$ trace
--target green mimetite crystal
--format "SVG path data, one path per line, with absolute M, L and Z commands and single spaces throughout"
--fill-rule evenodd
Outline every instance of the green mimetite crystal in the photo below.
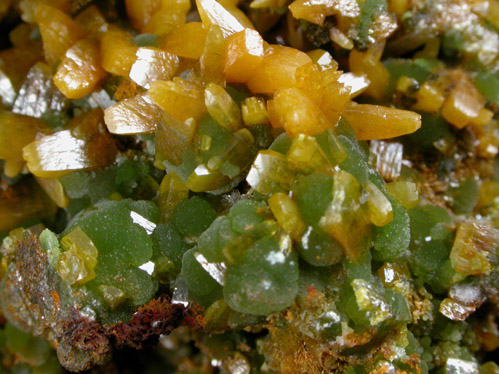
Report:
M 95 268 L 96 277 L 87 286 L 93 289 L 101 285 L 113 286 L 122 290 L 134 305 L 141 305 L 152 297 L 157 287 L 147 272 L 136 268 L 151 259 L 153 252 L 153 243 L 147 230 L 153 231 L 153 222 L 157 222 L 159 213 L 155 204 L 148 201 L 141 201 L 123 200 L 121 201 L 103 201 L 98 203 L 91 209 L 84 212 L 71 223 L 66 231 L 66 234 L 76 228 L 80 229 L 91 239 L 98 251 L 98 262 Z
M 225 275 L 224 298 L 229 307 L 240 312 L 260 315 L 264 315 L 284 309 L 292 303 L 297 292 L 298 268 L 296 252 L 289 252 L 284 248 L 280 248 L 276 240 L 271 237 L 258 240 L 251 246 L 246 251 L 235 263 L 229 267 Z
M 266 205 L 262 202 L 251 200 L 242 200 L 234 205 L 231 209 L 227 217 L 229 219 L 232 230 L 240 234 L 248 235 L 252 235 L 252 233 L 256 232 L 258 226 L 268 217 L 269 213 Z
M 435 291 L 439 291 L 448 286 L 452 276 L 448 273 L 452 271 L 449 258 L 451 247 L 452 232 L 449 227 L 450 219 L 449 213 L 444 209 L 429 205 L 415 207 L 408 212 L 411 224 L 411 243 L 410 247 L 412 251 L 410 261 L 411 269 L 414 274 L 419 277 L 431 286 Z
M 293 195 L 295 199 L 302 217 L 306 224 L 311 225 L 317 225 L 324 214 L 333 197 L 332 193 L 333 189 L 333 177 L 325 174 L 313 174 L 305 176 L 299 176 L 296 180 L 293 186 Z
M 222 153 L 231 138 L 231 131 L 230 131 L 219 124 L 217 122 L 213 117 L 206 115 L 200 122 L 198 132 L 198 144 L 197 146 L 200 151 L 201 162 L 206 163 L 212 158 Z M 206 136 L 210 138 L 210 146 L 202 145 L 202 139 Z
M 171 222 L 170 224 L 161 224 L 157 226 L 153 232 L 151 237 L 153 241 L 153 262 L 165 257 L 172 261 L 174 264 L 176 271 L 179 272 L 181 268 L 182 255 L 191 247 L 183 238 Z
M 173 212 L 172 219 L 173 224 L 180 234 L 187 236 L 197 236 L 207 229 L 211 223 L 216 217 L 216 213 L 211 207 L 208 202 L 197 196 L 195 196 L 189 199 L 184 200 L 177 204 Z
M 200 252 L 196 246 L 183 254 L 182 262 L 182 274 L 186 281 L 189 289 L 189 295 L 192 295 L 194 299 L 198 296 L 204 296 L 214 294 L 222 288 L 217 282 L 202 266 L 196 259 L 196 254 Z
M 99 264 L 114 267 L 124 263 L 134 266 L 138 266 L 148 261 L 152 255 L 152 242 L 146 230 L 139 224 L 134 222 L 133 212 L 151 222 L 157 222 L 158 212 L 156 205 L 148 201 L 141 201 L 123 200 L 121 201 L 103 201 L 96 204 L 93 208 L 85 212 L 72 222 L 66 232 L 70 232 L 72 228 L 79 227 L 84 233 L 88 235 L 99 251 Z
M 343 257 L 343 251 L 341 245 L 336 240 L 326 233 L 319 226 L 308 226 L 301 238 L 296 248 L 300 257 L 310 264 L 316 266 L 326 266 L 335 264 L 341 261 Z
M 394 262 L 408 256 L 407 249 L 408 249 L 411 237 L 410 228 L 410 220 L 406 210 L 392 198 L 389 195 L 389 199 L 393 208 L 393 220 L 389 223 L 382 227 L 373 227 L 374 239 L 374 251 L 373 256 L 387 262 Z

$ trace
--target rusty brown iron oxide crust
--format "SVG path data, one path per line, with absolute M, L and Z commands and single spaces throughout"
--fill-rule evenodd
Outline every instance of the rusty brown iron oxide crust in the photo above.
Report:
M 64 284 L 50 267 L 46 252 L 42 248 L 37 235 L 25 230 L 23 239 L 16 243 L 16 259 L 15 266 L 5 279 L 0 298 L 9 321 L 21 330 L 46 339 L 56 347 L 58 359 L 64 368 L 73 372 L 87 371 L 94 366 L 106 364 L 111 359 L 113 351 L 125 347 L 140 349 L 156 344 L 161 335 L 168 334 L 178 326 L 191 326 L 197 329 L 202 327 L 201 307 L 195 304 L 186 307 L 181 304 L 172 304 L 169 295 L 162 295 L 142 306 L 134 313 L 129 323 L 121 322 L 111 326 L 105 326 L 85 316 L 77 305 L 61 306 L 59 292 L 69 292 L 67 288 L 56 288 Z

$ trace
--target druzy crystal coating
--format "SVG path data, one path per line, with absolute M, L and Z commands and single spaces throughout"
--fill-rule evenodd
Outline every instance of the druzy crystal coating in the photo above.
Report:
M 499 343 L 497 316 L 499 304 L 499 126 L 498 122 L 499 86 L 499 2 L 495 0 L 311 0 L 116 0 L 5 0 L 0 3 L 0 21 L 5 23 L 0 66 L 0 373 L 106 372 L 268 374 L 278 373 L 391 374 L 496 374 Z

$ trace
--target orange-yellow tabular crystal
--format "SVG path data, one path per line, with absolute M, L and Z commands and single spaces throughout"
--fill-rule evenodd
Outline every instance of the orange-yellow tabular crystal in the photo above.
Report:
M 484 107 L 485 99 L 482 94 L 478 91 L 473 83 L 466 78 L 461 78 L 452 91 L 445 100 L 441 112 L 442 116 L 451 124 L 460 129 L 470 123 L 472 119 L 476 118 L 480 115 L 480 110 Z
M 329 84 L 322 89 L 322 95 L 320 103 L 320 107 L 330 123 L 333 125 L 335 125 L 345 110 L 350 100 L 350 88 L 346 86 L 339 82 L 334 82 Z
M 490 22 L 497 28 L 499 28 L 499 1 L 497 0 L 490 0 L 488 3 L 488 8 L 486 13 L 485 11 L 484 17 Z
M 187 0 L 125 0 L 126 9 L 133 26 L 142 33 L 153 33 L 159 35 L 163 34 L 184 23 L 186 14 L 190 8 L 190 2 Z
M 226 78 L 227 82 L 244 83 L 263 60 L 264 52 L 263 39 L 257 31 L 249 29 L 233 34 L 227 38 L 226 48 L 225 67 Z
M 338 66 L 338 64 L 333 58 L 330 53 L 324 50 L 320 49 L 315 49 L 306 53 L 312 60 L 318 66 L 320 70 L 327 70 L 331 69 L 336 70 Z
M 48 134 L 51 132 L 44 123 L 35 118 L 12 113 L 10 112 L 0 112 L 0 159 L 7 160 L 7 159 L 22 160 L 22 148 L 26 145 L 33 141 L 38 133 L 44 134 Z
M 12 45 L 15 47 L 23 46 L 31 41 L 31 34 L 33 30 L 33 26 L 26 23 L 21 23 L 9 32 L 9 39 Z
M 318 65 L 313 63 L 308 63 L 297 68 L 295 74 L 295 79 L 297 83 L 297 87 L 313 100 L 319 104 L 322 94 L 322 89 L 332 82 L 336 82 L 337 79 L 342 73 L 332 70 L 321 71 Z
M 204 48 L 202 55 L 200 58 L 200 68 L 202 77 L 205 83 L 213 82 L 222 86 L 225 86 L 225 73 L 224 73 L 226 41 L 221 28 L 218 25 L 214 24 L 208 27 Z
M 136 52 L 138 47 L 133 44 L 133 38 L 131 34 L 115 26 L 109 26 L 108 30 L 104 35 L 101 41 L 101 64 L 105 71 L 117 75 L 128 77 L 130 70 L 136 59 Z
M 43 178 L 35 177 L 36 180 L 45 192 L 55 204 L 59 207 L 64 208 L 68 206 L 70 202 L 64 190 L 62 183 L 56 178 Z
M 170 53 L 183 57 L 195 59 L 199 59 L 203 51 L 206 37 L 206 30 L 201 22 L 191 22 L 183 25 L 158 38 L 158 46 L 162 49 Z M 187 39 L 189 42 L 185 43 Z
M 299 19 L 303 19 L 309 22 L 319 25 L 323 23 L 326 17 L 334 14 L 339 13 L 335 7 L 336 0 L 318 0 L 314 1 L 306 0 L 295 0 L 289 7 L 289 9 L 293 15 L 294 18 Z
M 471 120 L 470 124 L 474 126 L 478 126 L 478 127 L 487 125 L 492 119 L 494 115 L 494 112 L 488 109 L 484 108 L 483 108 L 479 110 L 479 115 Z
M 197 8 L 201 19 L 206 28 L 208 28 L 212 25 L 216 25 L 220 27 L 224 36 L 227 37 L 232 34 L 241 31 L 245 28 L 237 18 L 221 5 L 221 4 L 214 0 L 196 0 Z
M 46 61 L 51 65 L 63 58 L 65 52 L 79 40 L 83 35 L 79 25 L 63 12 L 57 9 L 47 5 L 39 5 L 35 15 L 35 20 L 39 27 L 42 38 Z
M 352 73 L 365 74 L 370 82 L 370 86 L 366 89 L 365 94 L 379 100 L 381 100 L 386 94 L 387 87 L 390 80 L 390 75 L 388 71 L 380 61 L 378 51 L 372 51 L 360 52 L 356 50 L 351 50 L 349 57 L 349 67 Z
M 204 102 L 204 90 L 201 86 L 177 77 L 170 81 L 157 81 L 152 84 L 148 92 L 150 98 L 167 113 L 179 121 L 184 122 L 190 118 L 194 118 L 198 122 L 206 113 L 206 108 Z
M 54 8 L 58 9 L 63 12 L 68 13 L 71 7 L 71 0 L 20 0 L 19 3 L 19 7 L 21 11 L 21 18 L 26 22 L 33 22 L 35 19 L 35 15 L 37 10 L 40 5 L 49 5 Z
M 306 64 L 312 62 L 311 58 L 305 53 L 289 47 L 275 45 L 271 45 L 265 51 L 263 60 L 259 66 L 254 71 L 247 81 L 248 88 L 254 93 L 273 93 L 279 89 L 290 88 L 296 86 L 296 82 L 295 75 L 297 68 Z
M 337 122 L 341 114 L 344 110 L 350 98 L 350 90 L 341 83 L 337 81 L 341 75 L 341 71 L 337 71 L 335 67 L 323 70 L 316 64 L 311 63 L 301 66 L 296 69 L 295 78 L 297 82 L 297 87 L 303 91 L 306 95 L 317 104 L 329 121 L 333 125 Z
M 314 135 L 322 132 L 331 126 L 329 122 L 318 106 L 300 90 L 296 88 L 290 88 L 277 91 L 273 99 L 268 101 L 267 108 L 270 121 L 273 127 L 282 127 L 286 130 L 287 134 L 291 137 L 299 133 L 310 135 Z
M 91 5 L 82 11 L 76 16 L 74 20 L 79 24 L 84 34 L 88 36 L 92 36 L 97 37 L 103 34 L 107 29 L 107 22 L 105 18 L 100 11 L 95 5 Z
M 138 49 L 136 54 L 137 58 L 130 71 L 129 77 L 136 83 L 144 88 L 148 89 L 152 83 L 158 80 L 171 80 L 180 64 L 178 56 L 172 54 L 153 47 L 142 47 Z
M 13 2 L 13 0 L 5 0 L 0 3 L 0 19 L 3 19 L 9 10 Z
M 123 135 L 128 134 L 138 134 L 151 133 L 155 131 L 161 114 L 161 109 L 156 105 L 152 101 L 146 94 L 139 94 L 133 97 L 123 100 L 110 107 L 105 110 L 105 115 L 104 119 L 107 127 L 110 133 Z
M 99 82 L 105 76 L 105 72 L 102 68 L 100 62 L 100 57 L 98 45 L 95 41 L 88 39 L 83 39 L 77 43 L 67 51 L 64 58 L 58 68 L 54 78 L 54 82 L 58 89 L 67 97 L 71 99 L 79 99 L 91 93 Z
M 366 211 L 365 205 L 361 204 L 362 189 L 360 185 L 354 176 L 341 170 L 334 175 L 334 179 L 332 200 L 319 222 L 320 227 L 339 242 L 343 248 L 345 255 L 350 261 L 357 262 L 362 258 L 370 244 L 369 234 L 370 230 L 369 214 Z
M 350 73 L 343 73 L 337 81 L 341 83 L 350 90 L 350 98 L 354 98 L 364 92 L 368 87 L 370 83 L 365 74 L 355 73 L 348 72 Z
M 68 129 L 45 136 L 30 143 L 23 148 L 23 157 L 26 161 L 29 170 L 34 176 L 45 178 L 56 178 L 76 170 L 92 170 L 106 167 L 115 161 L 117 150 L 114 139 L 107 132 L 103 123 L 103 114 L 101 109 L 95 109 L 72 119 L 67 126 Z
M 171 171 L 164 176 L 161 182 L 158 193 L 158 200 L 157 204 L 160 211 L 160 220 L 165 223 L 170 220 L 175 206 L 180 202 L 187 199 L 189 195 L 189 190 L 185 184 L 175 172 Z
M 176 165 L 180 165 L 182 162 L 182 156 L 184 151 L 192 141 L 196 128 L 196 121 L 190 118 L 182 122 L 166 113 L 162 113 L 155 136 L 155 140 L 156 158 L 161 161 L 166 160 Z
M 421 116 L 415 112 L 368 104 L 357 104 L 352 102 L 343 114 L 354 130 L 358 140 L 364 140 L 387 139 L 411 133 L 417 130 L 421 127 Z
M 86 139 L 80 139 L 72 135 L 70 130 L 63 130 L 52 135 L 46 136 L 29 144 L 23 148 L 23 157 L 27 162 L 27 166 L 30 172 L 36 176 L 47 178 L 58 177 L 77 170 L 92 170 L 102 168 L 107 166 L 114 162 L 116 154 L 116 148 L 112 139 L 104 134 L 96 134 Z
M 238 7 L 240 0 L 217 0 L 217 2 L 223 6 L 244 28 L 255 29 L 255 27 L 251 21 L 246 13 Z
M 21 86 L 26 78 L 28 72 L 33 65 L 43 57 L 43 52 L 41 49 L 41 44 L 29 43 L 29 44 L 0 51 L 0 61 L 1 71 L 7 76 L 15 90 L 18 90 Z M 5 85 L 4 81 L 1 85 Z
M 158 35 L 163 35 L 184 24 L 186 20 L 186 15 L 183 11 L 169 8 L 170 7 L 162 7 L 160 10 L 154 13 L 151 19 L 148 23 L 144 31 L 147 33 L 150 33 Z
M 243 121 L 246 126 L 250 126 L 264 124 L 268 124 L 269 120 L 267 112 L 266 102 L 263 98 L 255 97 L 249 97 L 242 102 L 241 106 L 241 110 Z
M 296 240 L 300 238 L 305 230 L 305 225 L 301 217 L 296 203 L 286 194 L 281 192 L 277 192 L 268 199 L 269 206 L 280 227 L 292 237 Z
M 418 91 L 415 96 L 416 96 L 417 101 L 412 108 L 419 111 L 432 112 L 438 112 L 442 105 L 444 101 L 444 97 L 442 91 L 437 85 L 425 82 Z
M 143 31 L 155 12 L 158 10 L 161 4 L 161 0 L 125 0 L 126 10 L 132 24 L 138 31 Z

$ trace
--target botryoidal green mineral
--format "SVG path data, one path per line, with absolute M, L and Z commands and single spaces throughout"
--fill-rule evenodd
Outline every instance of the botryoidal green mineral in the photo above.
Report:
M 285 157 L 300 139 L 277 138 L 259 163 L 255 161 L 248 174 L 258 173 L 253 186 L 248 192 L 231 191 L 217 195 L 183 194 L 183 182 L 170 172 L 162 207 L 173 207 L 170 213 L 162 215 L 153 201 L 127 198 L 147 189 L 147 163 L 124 160 L 102 171 L 76 173 L 60 178 L 73 200 L 67 211 L 77 210 L 60 235 L 40 225 L 13 230 L 2 242 L 3 281 L 0 299 L 8 322 L 1 334 L 2 349 L 14 368 L 29 367 L 35 372 L 58 372 L 52 348 L 57 347 L 58 358 L 69 370 L 79 370 L 107 362 L 113 349 L 121 347 L 114 326 L 131 321 L 135 311 L 161 293 L 172 291 L 172 303 L 183 310 L 195 304 L 204 308 L 202 335 L 199 328 L 177 329 L 168 339 L 194 339 L 202 354 L 220 361 L 220 367 L 230 373 L 230 366 L 238 364 L 250 372 L 335 372 L 364 373 L 381 371 L 418 373 L 437 372 L 471 374 L 499 370 L 492 361 L 482 365 L 477 359 L 476 351 L 493 347 L 499 276 L 497 252 L 499 233 L 489 218 L 464 218 L 440 207 L 425 202 L 406 210 L 413 182 L 388 186 L 372 166 L 363 144 L 356 141 L 344 120 L 334 133 L 317 135 L 321 149 L 331 144 L 320 139 L 333 136 L 348 155 L 333 175 L 310 168 L 297 174 Z M 381 226 L 373 225 L 372 213 L 383 216 L 385 210 L 391 213 L 389 222 Z M 78 331 L 95 335 L 93 344 L 83 344 L 74 338 Z M 180 320 L 162 319 L 151 324 L 168 321 L 172 329 Z M 377 205 L 368 205 L 374 188 Z M 115 194 L 116 200 L 101 198 Z M 105 350 L 98 340 L 106 339 Z M 276 174 L 276 168 L 287 172 Z
M 0 82 L 10 84 L 0 91 L 0 223 L 7 227 L 0 235 L 0 374 L 53 374 L 67 372 L 123 373 L 322 374 L 498 374 L 499 252 L 499 77 L 498 0 L 478 1 L 443 0 L 422 2 L 372 0 L 324 2 L 257 0 L 234 6 L 234 2 L 203 0 L 187 15 L 179 11 L 170 21 L 201 30 L 202 51 L 190 50 L 191 55 L 172 58 L 178 74 L 139 84 L 117 64 L 89 95 L 70 101 L 54 86 L 52 74 L 62 65 L 39 62 L 50 49 L 45 30 L 28 10 L 46 1 L 4 1 L 24 22 L 9 34 L 20 70 L 14 69 L 8 53 L 0 53 Z M 240 24 L 253 23 L 267 41 L 304 50 L 307 54 L 275 45 L 271 47 L 310 62 L 299 68 L 282 64 L 293 71 L 291 87 L 280 87 L 282 98 L 304 98 L 331 123 L 323 129 L 323 116 L 302 132 L 288 125 L 307 120 L 298 108 L 282 114 L 275 92 L 250 92 L 247 79 L 226 83 L 220 55 L 231 33 L 259 33 Z M 144 32 L 138 24 L 136 2 L 67 1 L 69 8 L 58 13 L 69 24 L 91 22 L 98 39 L 113 33 L 125 52 L 143 47 L 151 55 L 160 52 L 179 28 L 159 36 Z M 421 129 L 394 139 L 359 141 L 347 111 L 359 107 L 413 110 Z M 79 146 L 77 156 L 62 147 L 43 153 L 36 146 L 43 135 L 64 135 Z M 7 152 L 10 134 L 26 126 L 26 142 Z M 17 55 L 27 45 L 36 52 L 26 70 Z M 179 100 L 159 108 L 166 90 Z M 177 106 L 192 110 L 183 121 L 175 117 Z M 189 1 L 163 2 L 172 8 L 190 8 Z M 144 57 L 141 61 L 154 77 L 156 62 Z M 47 171 L 42 163 L 54 161 L 56 169 Z M 71 49 L 60 58 L 67 62 Z M 367 71 L 355 72 L 357 63 Z M 131 20 L 119 19 L 128 11 Z M 389 123 L 384 113 L 379 123 Z M 215 54 L 205 45 L 218 47 Z

